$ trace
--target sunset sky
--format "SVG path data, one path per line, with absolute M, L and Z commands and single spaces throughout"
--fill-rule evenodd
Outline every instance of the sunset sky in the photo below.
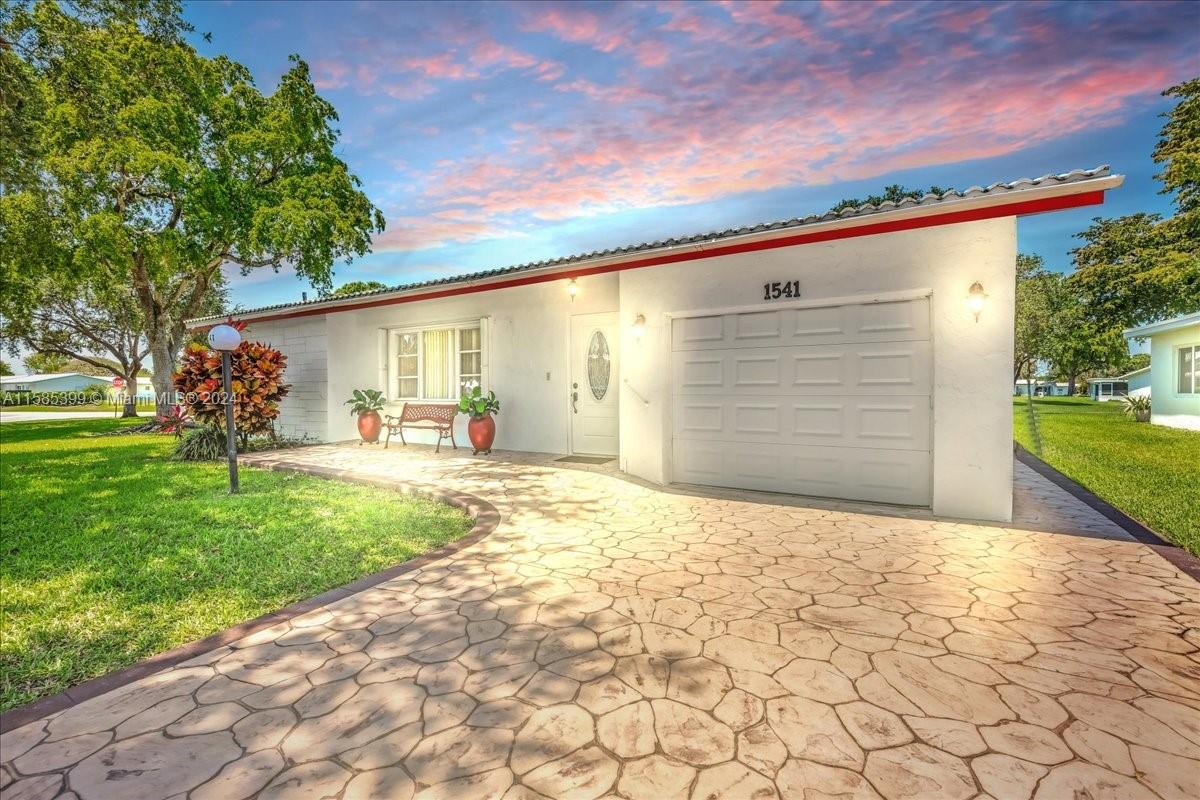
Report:
M 865 195 L 891 183 L 958 188 L 1109 163 L 1129 180 L 1103 207 L 1025 219 L 1019 226 L 1021 251 L 1041 253 L 1056 269 L 1068 269 L 1073 237 L 1092 216 L 1170 210 L 1169 199 L 1159 194 L 1150 154 L 1168 104 L 1159 92 L 1200 72 L 1200 3 L 771 3 L 477 4 L 236 2 L 186 4 L 197 47 L 207 55 L 226 54 L 250 67 L 262 89 L 271 91 L 294 51 L 310 63 L 318 89 L 339 109 L 343 156 L 387 219 L 387 229 L 365 259 L 337 267 L 336 283 L 376 279 L 389 285 L 514 264 L 582 251 L 825 211 L 843 197 Z M 244 307 L 297 300 L 306 283 L 268 270 L 232 279 L 231 301 Z

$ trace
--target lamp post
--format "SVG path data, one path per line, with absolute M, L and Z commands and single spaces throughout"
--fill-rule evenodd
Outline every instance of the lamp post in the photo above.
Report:
M 231 354 L 240 344 L 242 340 L 239 331 L 230 325 L 222 324 L 211 329 L 208 335 L 208 341 L 211 347 L 222 354 L 222 376 L 225 399 L 225 411 L 227 434 L 227 451 L 231 494 L 239 493 L 234 411 L 234 401 L 231 376 L 232 369 Z

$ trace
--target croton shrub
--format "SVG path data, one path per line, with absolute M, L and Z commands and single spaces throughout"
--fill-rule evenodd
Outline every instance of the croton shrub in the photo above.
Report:
M 279 403 L 288 393 L 291 387 L 282 381 L 287 358 L 277 350 L 261 342 L 244 341 L 232 353 L 232 382 L 236 428 L 243 441 L 252 435 L 273 434 L 273 424 L 279 413 Z M 202 424 L 224 425 L 224 413 L 221 365 L 221 354 L 196 341 L 185 347 L 179 370 L 174 377 L 174 386 L 193 419 Z

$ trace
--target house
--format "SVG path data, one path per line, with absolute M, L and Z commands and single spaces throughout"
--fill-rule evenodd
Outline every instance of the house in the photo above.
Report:
M 1011 380 L 1017 216 L 1100 204 L 1124 179 L 1104 167 L 784 221 L 601 251 L 352 295 L 258 308 L 236 314 L 249 338 L 269 342 L 287 354 L 290 394 L 280 410 L 283 432 L 326 440 L 353 439 L 356 425 L 343 404 L 354 388 L 379 388 L 391 401 L 386 413 L 397 414 L 403 400 L 454 401 L 461 389 L 477 383 L 496 392 L 503 404 L 495 446 L 506 449 L 613 457 L 622 471 L 650 482 L 699 484 L 921 506 L 951 517 L 1009 520 L 1012 509 Z M 223 318 L 191 320 L 191 328 L 208 328 Z M 459 419 L 459 443 L 467 421 Z
M 1069 396 L 1069 382 L 1056 382 L 1048 378 L 1037 378 L 1030 382 L 1019 380 L 1014 383 L 1014 396 L 1028 396 L 1031 392 L 1035 396 Z
M 89 389 L 105 389 L 111 385 L 110 379 L 73 372 L 55 373 L 3 376 L 0 380 L 0 389 L 6 392 L 55 393 L 62 392 L 79 392 Z
M 1145 367 L 1114 377 L 1102 377 L 1088 378 L 1088 394 L 1094 400 L 1101 402 L 1126 396 L 1150 396 L 1151 392 L 1150 379 L 1150 367 Z
M 1125 338 L 1133 340 L 1149 340 L 1151 349 L 1150 386 L 1152 400 L 1152 423 L 1200 431 L 1200 330 L 1200 311 L 1171 319 L 1125 330 Z

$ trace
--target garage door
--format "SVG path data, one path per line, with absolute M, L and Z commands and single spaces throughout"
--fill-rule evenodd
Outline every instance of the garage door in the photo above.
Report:
M 672 322 L 673 481 L 680 482 L 924 506 L 930 504 L 932 362 L 928 298 L 914 300 L 679 318 Z

